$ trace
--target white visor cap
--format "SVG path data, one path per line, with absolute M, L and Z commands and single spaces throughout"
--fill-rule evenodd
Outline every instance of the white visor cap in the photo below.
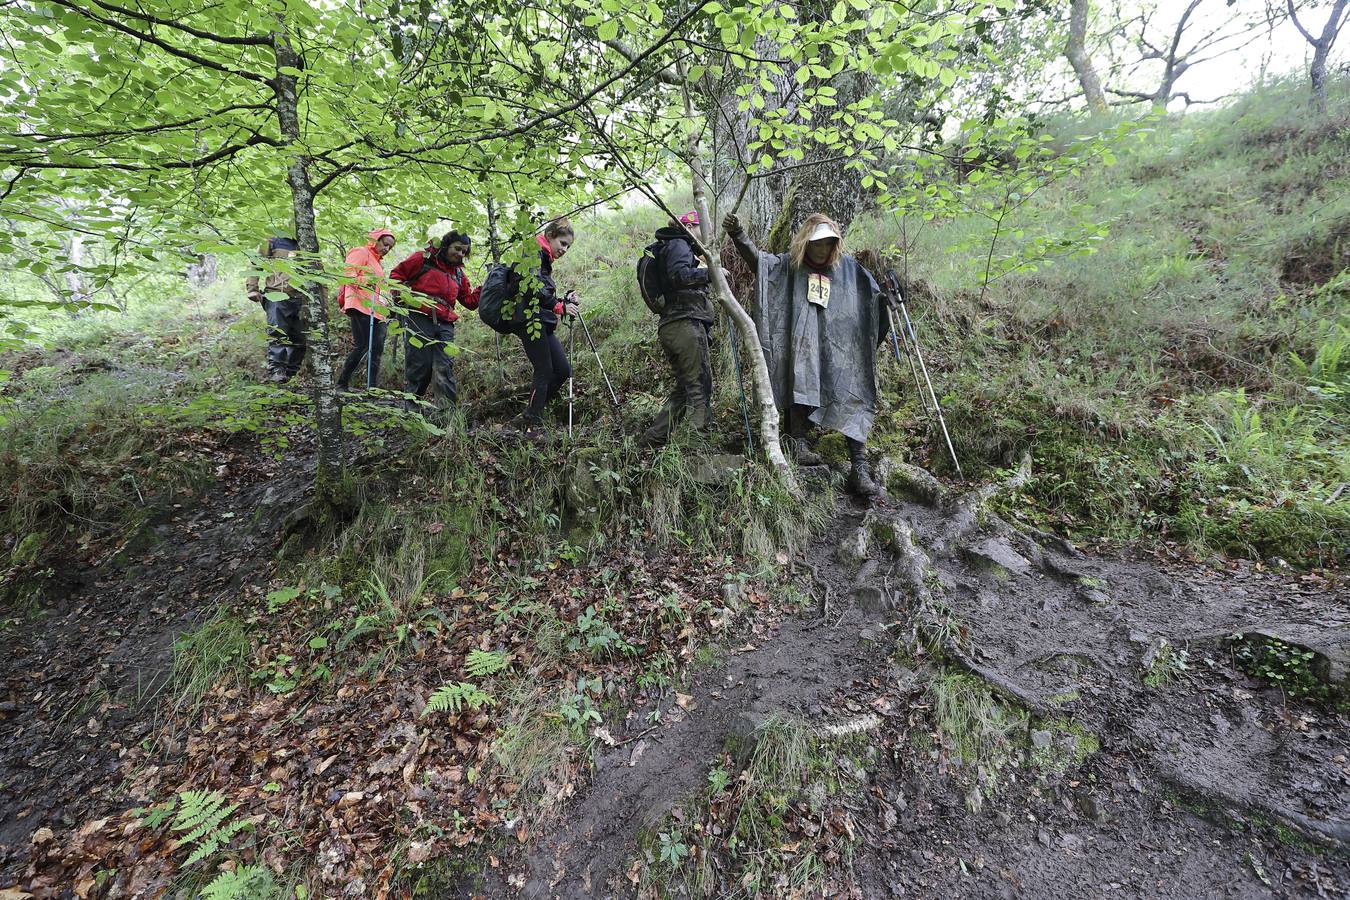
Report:
M 841 237 L 835 227 L 829 223 L 822 222 L 816 226 L 808 238 L 808 241 L 815 241 L 827 239 L 840 239 Z

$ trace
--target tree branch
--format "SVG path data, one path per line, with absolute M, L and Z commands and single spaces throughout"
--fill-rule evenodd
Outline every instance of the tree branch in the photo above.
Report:
M 99 23 L 139 40 L 153 45 L 176 57 L 231 76 L 260 83 L 267 84 L 267 79 L 260 74 L 232 68 L 171 44 L 156 36 L 139 31 L 126 24 L 115 19 L 99 15 L 93 11 L 69 0 L 50 0 L 53 2 L 91 20 Z
M 127 9 L 99 0 L 91 0 L 94 4 L 107 11 L 143 20 L 155 24 L 176 29 L 193 36 L 221 44 L 241 46 L 271 46 L 271 37 L 258 36 L 230 37 L 200 30 L 177 21 L 163 19 L 138 10 Z

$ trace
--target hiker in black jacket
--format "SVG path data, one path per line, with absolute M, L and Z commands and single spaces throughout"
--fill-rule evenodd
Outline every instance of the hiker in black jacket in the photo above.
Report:
M 666 303 L 658 327 L 658 338 L 674 375 L 675 387 L 660 414 L 638 441 L 643 448 L 661 446 L 668 440 L 671 432 L 683 419 L 696 434 L 706 431 L 712 421 L 711 400 L 710 332 L 715 320 L 715 313 L 710 294 L 710 276 L 707 269 L 698 265 L 691 234 L 700 235 L 698 212 L 690 212 L 654 233 L 660 247 L 654 254 Z
M 564 255 L 574 240 L 574 231 L 568 219 L 561 217 L 550 222 L 536 239 L 540 249 L 540 266 L 533 274 L 539 283 L 532 298 L 525 299 L 526 319 L 515 328 L 533 368 L 532 389 L 525 412 L 509 427 L 537 435 L 543 431 L 543 410 L 572 376 L 571 365 L 556 332 L 560 316 L 577 314 L 576 302 L 558 298 L 552 274 L 552 263 Z

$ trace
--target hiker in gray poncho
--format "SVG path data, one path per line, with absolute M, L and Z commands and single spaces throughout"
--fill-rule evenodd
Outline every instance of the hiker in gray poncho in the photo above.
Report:
M 808 217 L 792 241 L 789 254 L 769 254 L 758 249 L 748 238 L 735 215 L 728 215 L 723 224 L 744 260 L 757 275 L 757 301 L 754 318 L 769 370 L 775 404 L 787 417 L 789 448 L 800 465 L 819 465 L 822 459 L 806 446 L 806 432 L 812 424 L 842 433 L 847 441 L 851 464 L 848 486 L 853 493 L 871 499 L 884 492 L 872 478 L 866 458 L 865 444 L 875 419 L 877 399 L 876 352 L 886 335 L 886 318 L 879 307 L 881 294 L 873 277 L 844 251 L 841 229 L 827 216 L 817 213 Z

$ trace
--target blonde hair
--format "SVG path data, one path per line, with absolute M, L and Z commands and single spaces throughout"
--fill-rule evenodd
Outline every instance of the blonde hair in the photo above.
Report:
M 809 216 L 799 229 L 790 244 L 790 255 L 793 266 L 799 268 L 804 265 L 806 250 L 810 235 L 820 224 L 829 224 L 841 237 L 835 243 L 833 250 L 825 265 L 826 268 L 833 268 L 845 253 L 841 229 L 835 221 L 823 213 L 816 213 Z
M 565 217 L 558 217 L 547 224 L 543 231 L 544 237 L 553 238 L 561 236 L 575 236 L 572 226 L 569 219 Z

